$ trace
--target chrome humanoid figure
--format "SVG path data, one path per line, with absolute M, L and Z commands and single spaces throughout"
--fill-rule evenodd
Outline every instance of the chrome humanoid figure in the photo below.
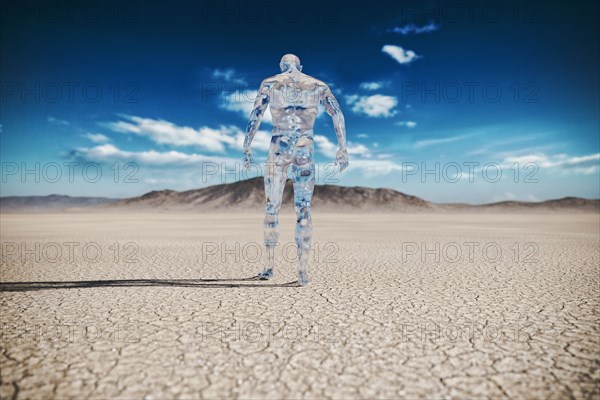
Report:
M 336 156 L 336 163 L 342 172 L 348 165 L 344 118 L 338 102 L 328 86 L 323 82 L 303 73 L 299 58 L 292 54 L 287 54 L 282 57 L 280 64 L 281 73 L 266 79 L 260 85 L 246 132 L 243 150 L 245 167 L 249 169 L 253 161 L 250 146 L 268 105 L 269 104 L 273 122 L 272 138 L 264 176 L 266 200 L 264 224 L 264 240 L 267 256 L 267 267 L 257 275 L 262 279 L 273 278 L 275 250 L 279 237 L 278 218 L 289 165 L 292 166 L 294 201 L 297 219 L 295 233 L 298 255 L 298 272 L 299 284 L 303 286 L 308 285 L 307 266 L 312 234 L 311 210 L 315 176 L 313 128 L 320 102 L 333 121 L 339 147 Z

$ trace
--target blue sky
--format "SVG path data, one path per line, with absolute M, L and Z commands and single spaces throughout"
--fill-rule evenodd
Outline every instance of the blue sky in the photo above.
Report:
M 271 2 L 83 2 L 10 2 L 2 9 L 1 106 L 2 195 L 42 195 L 54 193 L 89 196 L 128 197 L 163 189 L 185 190 L 246 178 L 241 169 L 241 145 L 255 91 L 263 78 L 278 73 L 278 61 L 285 52 L 299 55 L 306 73 L 327 82 L 337 97 L 345 115 L 351 167 L 340 175 L 331 166 L 337 142 L 330 118 L 321 112 L 315 124 L 318 183 L 392 188 L 433 201 L 480 203 L 512 199 L 533 201 L 570 196 L 600 198 L 599 87 L 599 4 L 593 1 L 495 2 Z M 252 146 L 256 161 L 265 161 L 271 126 L 266 117 Z

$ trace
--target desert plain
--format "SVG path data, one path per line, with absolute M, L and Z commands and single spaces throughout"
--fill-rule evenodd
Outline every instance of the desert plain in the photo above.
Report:
M 281 236 L 275 279 L 261 282 L 252 278 L 264 266 L 261 213 L 116 213 L 0 213 L 2 252 L 0 275 L 0 399 L 97 398 L 181 399 L 198 398 L 229 398 L 444 399 L 448 398 L 599 399 L 600 393 L 600 214 L 592 212 L 500 213 L 316 213 L 313 217 L 313 251 L 309 260 L 310 286 L 297 286 L 294 258 L 294 214 L 281 215 Z

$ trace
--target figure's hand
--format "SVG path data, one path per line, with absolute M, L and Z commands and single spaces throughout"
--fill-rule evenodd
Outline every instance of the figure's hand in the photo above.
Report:
M 339 166 L 341 172 L 347 168 L 349 164 L 347 152 L 347 148 L 342 148 L 337 151 L 335 164 Z
M 251 151 L 250 149 L 245 149 L 243 153 L 244 157 L 244 167 L 247 169 L 249 169 L 254 162 Z

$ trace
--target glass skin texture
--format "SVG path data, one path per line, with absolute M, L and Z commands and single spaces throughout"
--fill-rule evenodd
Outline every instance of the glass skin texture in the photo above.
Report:
M 336 163 L 343 171 L 348 165 L 345 137 L 344 118 L 336 98 L 326 84 L 319 80 L 300 72 L 297 68 L 292 67 L 282 73 L 266 79 L 261 83 L 250 118 L 244 144 L 245 163 L 247 167 L 252 163 L 250 145 L 268 105 L 274 122 L 268 157 L 265 167 L 264 182 L 266 199 L 264 223 L 264 241 L 267 251 L 267 266 L 257 277 L 264 279 L 273 278 L 274 262 L 274 249 L 279 239 L 279 213 L 281 206 L 283 193 L 290 165 L 293 185 L 296 216 L 295 239 L 298 255 L 298 271 L 299 283 L 304 286 L 308 284 L 307 263 L 312 237 L 312 198 L 315 182 L 314 141 L 313 127 L 317 114 L 319 104 L 322 104 L 327 113 L 332 117 L 339 145 L 339 149 L 336 155 Z

